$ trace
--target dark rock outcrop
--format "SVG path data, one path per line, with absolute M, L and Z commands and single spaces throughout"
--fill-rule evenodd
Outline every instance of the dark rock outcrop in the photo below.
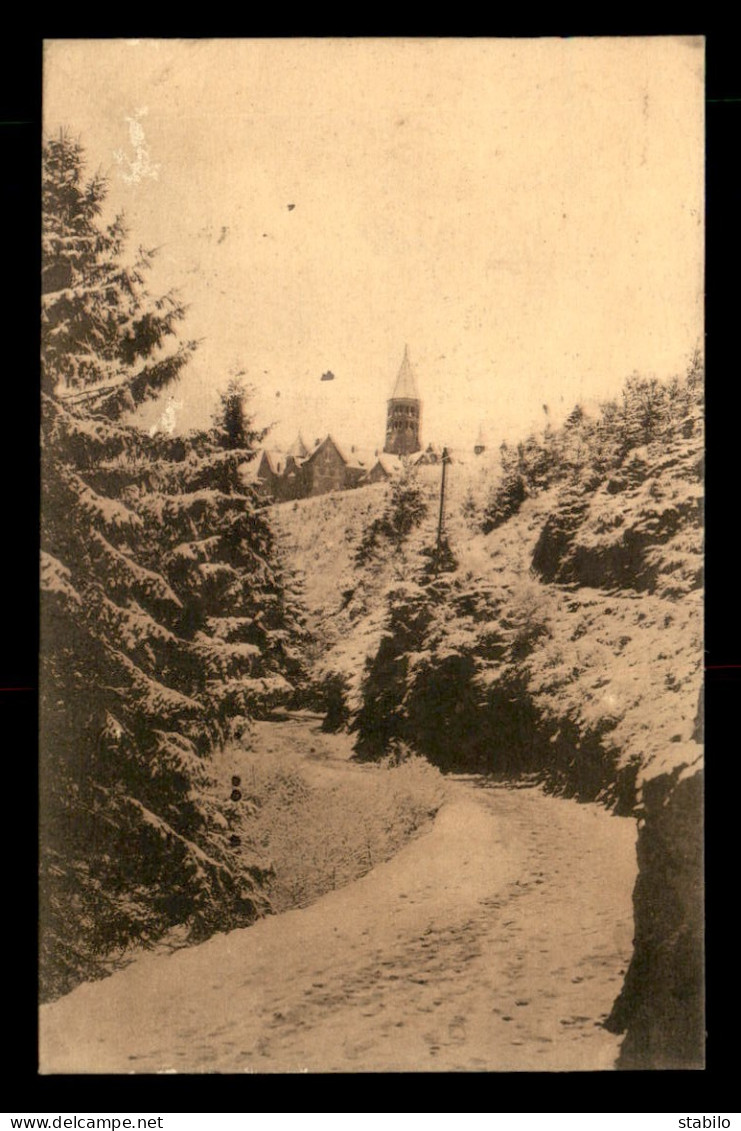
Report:
M 621 1069 L 700 1069 L 704 1067 L 705 1028 L 704 1021 L 703 808 L 703 774 L 700 770 L 687 776 L 669 772 L 643 784 L 637 851 L 639 872 L 634 892 L 634 953 L 623 988 L 605 1025 L 612 1032 L 625 1032 L 617 1067 Z

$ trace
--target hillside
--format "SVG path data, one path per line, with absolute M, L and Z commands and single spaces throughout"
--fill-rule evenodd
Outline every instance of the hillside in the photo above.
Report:
M 431 582 L 420 574 L 436 534 L 440 468 L 420 468 L 417 484 L 428 505 L 428 514 L 400 548 L 385 547 L 364 566 L 356 567 L 354 557 L 367 526 L 389 501 L 391 487 L 379 484 L 356 492 L 338 493 L 273 508 L 272 515 L 284 545 L 302 575 L 311 628 L 322 644 L 314 664 L 321 680 L 335 676 L 345 682 L 348 718 L 354 720 L 361 705 L 365 661 L 377 657 L 382 638 L 388 639 L 389 613 L 408 604 L 424 610 L 425 627 L 408 654 L 404 691 L 397 715 L 400 737 L 409 738 L 404 725 L 424 673 L 460 657 L 472 658 L 470 678 L 482 709 L 487 692 L 504 678 L 521 680 L 538 712 L 538 725 L 558 724 L 548 737 L 555 756 L 560 743 L 595 741 L 621 780 L 634 773 L 640 781 L 680 765 L 693 766 L 700 756 L 692 737 L 701 683 L 701 539 L 700 522 L 702 436 L 699 428 L 668 446 L 663 437 L 633 450 L 621 473 L 575 495 L 572 484 L 548 486 L 524 500 L 517 514 L 486 535 L 476 528 L 469 504 L 477 478 L 497 476 L 496 468 L 454 462 L 448 470 L 445 530 L 458 567 Z M 591 787 L 562 779 L 564 789 L 588 795 Z M 600 787 L 614 800 L 616 781 L 606 779 Z M 495 745 L 485 755 L 490 769 L 498 768 Z M 558 767 L 558 758 L 551 757 L 550 772 Z
M 313 670 L 329 727 L 348 727 L 356 736 L 357 756 L 376 759 L 401 742 L 447 770 L 478 770 L 508 776 L 535 775 L 549 790 L 639 817 L 639 878 L 635 893 L 636 941 L 634 958 L 609 1024 L 626 1035 L 621 1056 L 622 1067 L 698 1066 L 702 1060 L 701 737 L 698 719 L 702 681 L 702 374 L 696 362 L 686 377 L 667 386 L 634 377 L 595 420 L 576 408 L 562 428 L 502 450 L 498 468 L 491 454 L 454 460 L 448 468 L 444 555 L 434 570 L 440 468 L 421 468 L 416 481 L 327 496 L 272 509 L 285 550 L 304 575 L 304 595 L 317 641 Z M 428 508 L 404 536 L 367 539 L 369 523 L 390 522 L 405 504 L 405 493 Z

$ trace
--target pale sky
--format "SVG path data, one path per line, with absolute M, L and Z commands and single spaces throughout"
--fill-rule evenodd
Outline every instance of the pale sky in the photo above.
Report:
M 259 424 L 274 423 L 270 445 L 288 445 L 300 429 L 308 442 L 331 431 L 340 441 L 382 446 L 387 400 L 407 343 L 422 398 L 422 441 L 471 448 L 481 424 L 491 444 L 543 425 L 545 403 L 556 422 L 578 401 L 606 400 L 632 371 L 665 377 L 682 370 L 702 337 L 704 213 L 704 45 L 701 39 L 662 37 L 590 39 L 55 40 L 45 50 L 44 119 L 48 132 L 64 126 L 81 139 L 93 170 L 110 176 L 109 207 L 126 212 L 132 244 L 160 248 L 150 286 L 155 294 L 175 286 L 190 309 L 182 335 L 203 340 L 192 364 L 168 397 L 142 412 L 141 423 L 182 428 L 207 424 L 219 391 L 236 371 L 245 371 Z

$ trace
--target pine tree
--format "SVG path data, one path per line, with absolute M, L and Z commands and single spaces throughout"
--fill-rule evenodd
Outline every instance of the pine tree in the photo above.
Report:
M 191 355 L 194 343 L 169 342 L 184 311 L 172 296 L 153 299 L 143 286 L 150 255 L 141 251 L 133 268 L 124 265 L 124 225 L 119 217 L 106 227 L 99 220 L 107 188 L 100 176 L 85 180 L 81 145 L 62 134 L 44 146 L 43 310 L 42 319 L 42 517 L 40 710 L 42 995 L 54 996 L 107 971 L 111 951 L 158 938 L 172 924 L 187 923 L 195 935 L 251 921 L 266 907 L 259 865 L 233 850 L 238 815 L 220 802 L 206 757 L 224 734 L 225 709 L 217 709 L 213 663 L 204 653 L 209 614 L 223 603 L 209 606 L 209 586 L 218 588 L 226 576 L 236 586 L 245 536 L 256 535 L 239 497 L 212 485 L 235 482 L 237 454 L 218 449 L 212 436 L 195 443 L 151 437 L 120 421 L 122 414 L 170 385 Z M 175 538 L 209 548 L 211 571 L 203 570 L 198 590 L 179 574 Z M 265 530 L 248 541 L 255 577 L 269 548 Z M 230 672 L 226 659 L 218 671 L 222 685 Z M 251 663 L 262 645 L 240 657 Z
M 267 434 L 268 429 L 257 429 L 247 410 L 248 391 L 242 379 L 242 373 L 231 378 L 225 391 L 220 394 L 219 405 L 213 416 L 213 433 L 215 442 L 218 446 L 230 451 L 242 451 L 248 456 L 252 456 Z
M 246 390 L 233 381 L 221 398 L 221 408 L 209 433 L 196 433 L 177 441 L 186 448 L 184 459 L 161 462 L 158 493 L 139 491 L 136 506 L 150 529 L 166 577 L 183 604 L 177 628 L 197 654 L 205 681 L 202 691 L 223 727 L 232 719 L 263 714 L 278 702 L 290 701 L 306 679 L 301 653 L 305 638 L 301 613 L 289 597 L 273 533 L 268 521 L 265 504 L 242 476 L 243 465 L 253 458 L 263 433 L 255 429 L 246 409 Z
M 80 143 L 63 133 L 45 143 L 42 158 L 42 388 L 70 404 L 84 404 L 89 409 L 113 419 L 158 394 L 176 378 L 195 348 L 195 342 L 171 342 L 186 311 L 173 292 L 153 299 L 145 290 L 145 278 L 155 252 L 139 248 L 135 261 L 128 265 L 123 257 L 127 234 L 122 215 L 105 225 L 100 220 L 107 193 L 106 180 L 99 174 L 85 181 L 83 152 Z

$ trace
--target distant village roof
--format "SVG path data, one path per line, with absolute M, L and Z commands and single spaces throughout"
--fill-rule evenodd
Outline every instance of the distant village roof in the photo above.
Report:
M 395 475 L 400 474 L 403 469 L 403 464 L 401 459 L 398 455 L 381 452 L 376 459 L 375 463 L 379 464 L 388 475 Z
M 385 453 L 380 449 L 341 444 L 329 433 L 310 453 L 303 442 L 295 441 L 289 450 L 261 449 L 255 458 L 241 467 L 241 473 L 245 482 L 252 483 L 265 479 L 266 473 L 278 477 L 295 473 L 301 466 L 313 464 L 319 452 L 330 446 L 334 447 L 344 465 L 363 478 L 379 465 L 387 477 L 399 475 L 403 469 L 403 460 L 397 455 Z M 293 455 L 294 451 L 306 451 L 304 456 Z
M 280 474 L 285 465 L 285 454 L 279 450 L 275 450 L 263 449 L 263 456 L 273 474 Z
M 360 447 L 353 445 L 348 448 L 347 446 L 343 447 L 342 451 L 349 466 L 366 469 L 370 469 L 378 459 L 379 453 L 379 449 Z
M 415 376 L 409 359 L 408 346 L 405 346 L 404 354 L 400 369 L 391 395 L 391 399 L 408 399 L 419 400 L 419 395 Z
M 286 458 L 284 453 L 275 449 L 270 450 L 262 448 L 258 450 L 252 459 L 240 465 L 240 476 L 245 483 L 255 483 L 264 477 L 266 471 L 277 477 L 285 470 Z
M 330 445 L 334 447 L 341 457 L 344 463 L 348 463 L 344 452 L 332 435 L 328 433 L 323 440 L 316 440 L 313 448 L 307 458 L 307 462 L 314 461 L 318 453 L 324 450 Z

